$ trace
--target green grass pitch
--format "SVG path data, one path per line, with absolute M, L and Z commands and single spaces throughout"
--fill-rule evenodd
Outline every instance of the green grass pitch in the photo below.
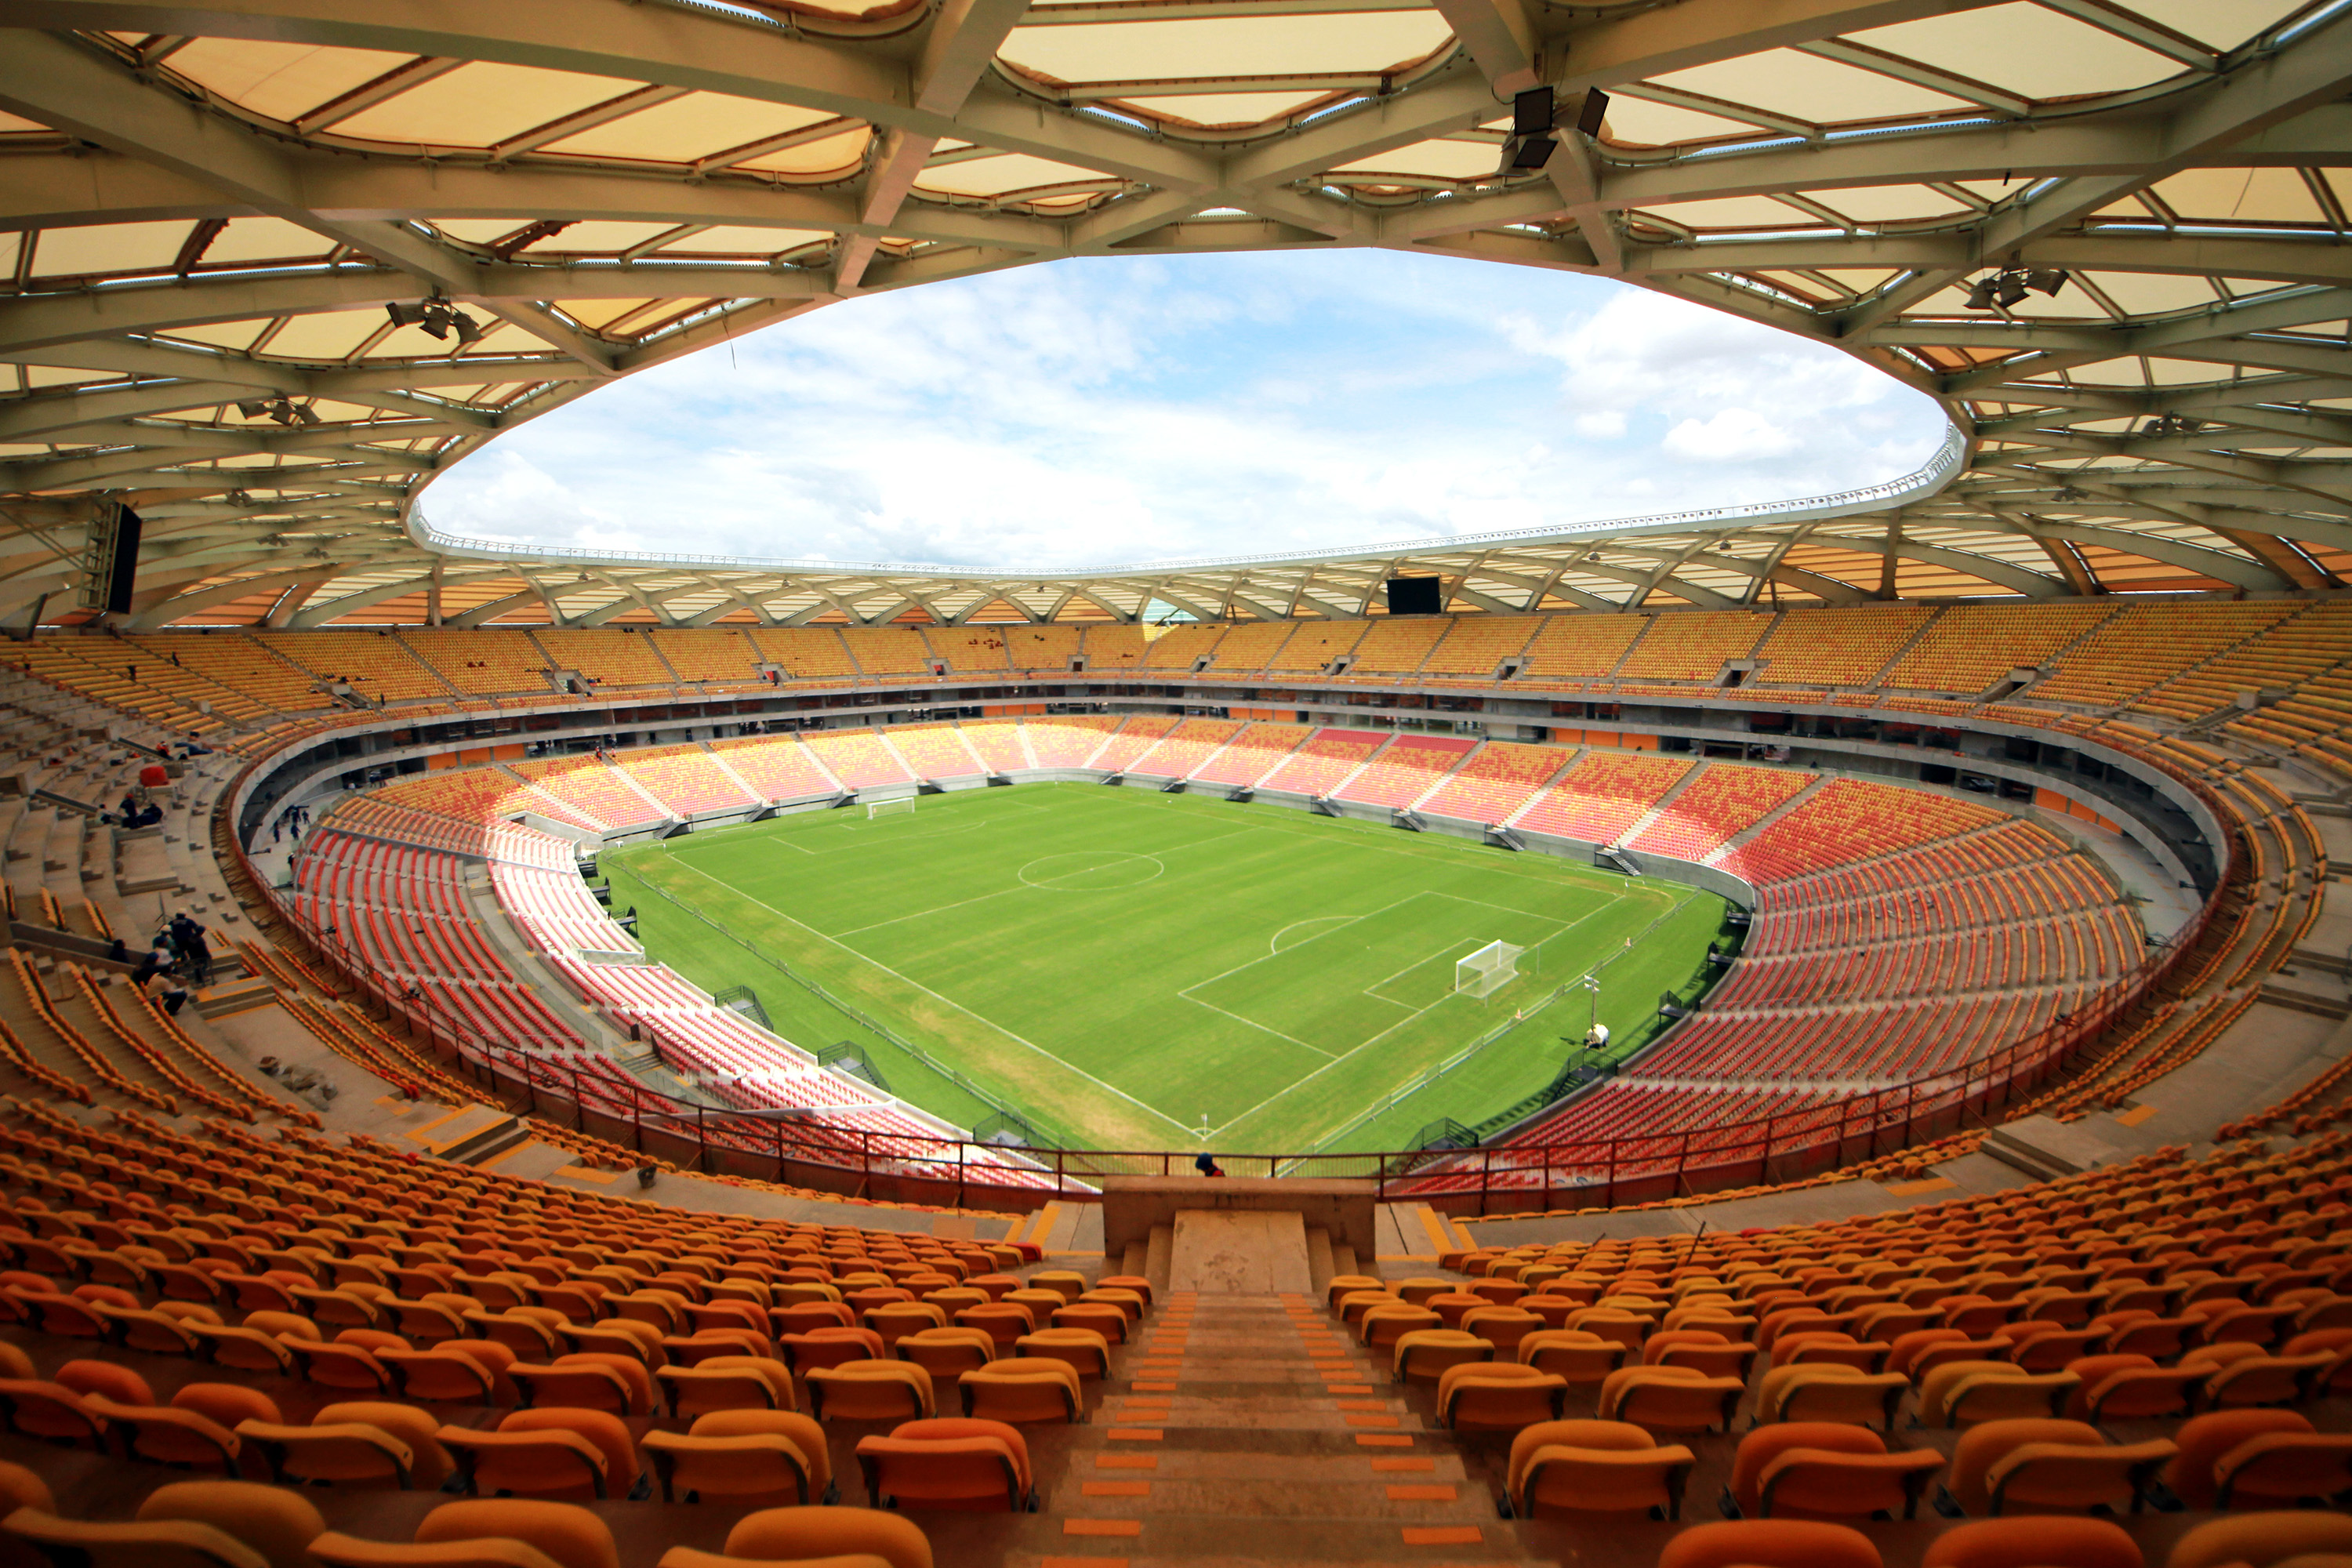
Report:
M 1587 1024 L 1589 994 L 1553 994 L 1598 968 L 1601 1013 L 1623 1050 L 1646 1038 L 1662 991 L 1690 992 L 1726 910 L 1722 899 L 1664 881 L 1630 879 L 1559 859 L 1262 805 L 1064 783 L 924 796 L 914 813 L 871 819 L 856 807 L 695 835 L 605 855 L 616 906 L 635 905 L 647 951 L 708 990 L 751 984 L 780 1033 L 808 1049 L 851 1039 L 883 1069 L 894 1092 L 967 1127 L 987 1110 L 981 1098 L 861 1026 L 851 1008 L 1024 1113 L 1040 1132 L 1080 1148 L 1165 1150 L 1209 1146 L 1234 1152 L 1397 1148 L 1439 1116 L 1475 1123 L 1549 1083 Z M 1497 938 L 1527 948 L 1518 979 L 1483 1002 L 1454 994 L 1454 961 Z M 1391 1096 L 1524 1011 L 1528 1016 L 1442 1078 L 1391 1105 Z

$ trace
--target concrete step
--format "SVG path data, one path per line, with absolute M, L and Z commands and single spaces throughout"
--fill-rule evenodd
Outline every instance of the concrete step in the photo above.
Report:
M 2259 996 L 2263 1003 L 2330 1019 L 2340 1020 L 2352 1016 L 2352 1006 L 2344 1000 L 2288 987 L 2273 981 L 2267 981 L 2260 986 Z
M 1308 1264 L 1311 1292 L 1316 1299 L 1321 1300 L 1334 1273 L 1330 1237 L 1328 1230 L 1319 1226 L 1307 1227 L 1305 1237 Z
M 1156 1298 L 1167 1295 L 1171 1288 L 1171 1268 L 1173 1248 L 1173 1231 L 1171 1226 L 1154 1226 L 1149 1234 L 1145 1276 L 1150 1282 Z

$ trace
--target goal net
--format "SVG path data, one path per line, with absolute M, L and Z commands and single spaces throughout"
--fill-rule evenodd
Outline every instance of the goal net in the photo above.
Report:
M 902 799 L 868 803 L 866 808 L 868 820 L 883 816 L 914 813 L 917 804 L 914 797 L 907 797 Z
M 1517 977 L 1517 963 L 1527 949 L 1496 940 L 1455 963 L 1455 993 L 1483 1000 Z

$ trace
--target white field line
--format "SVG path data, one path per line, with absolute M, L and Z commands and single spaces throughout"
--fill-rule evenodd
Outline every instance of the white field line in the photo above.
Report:
M 1268 1034 L 1324 1058 L 1328 1061 L 1338 1059 L 1334 1054 L 1276 1029 L 1195 997 L 1185 997 L 1196 1005 L 1208 1008 L 1247 1026 Z
M 698 868 L 688 865 L 688 868 L 792 925 L 837 947 L 918 991 L 939 1001 L 1079 1078 L 1108 1092 L 1175 1128 L 1188 1139 L 1198 1132 L 1147 1103 L 1064 1060 L 1055 1054 L 847 945 L 722 881 Z

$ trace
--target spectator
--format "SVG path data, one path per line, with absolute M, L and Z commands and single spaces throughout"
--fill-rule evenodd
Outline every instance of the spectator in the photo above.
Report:
M 1203 1177 L 1223 1177 L 1226 1174 L 1217 1163 L 1212 1153 L 1204 1152 L 1196 1156 L 1194 1163 L 1196 1168 Z

